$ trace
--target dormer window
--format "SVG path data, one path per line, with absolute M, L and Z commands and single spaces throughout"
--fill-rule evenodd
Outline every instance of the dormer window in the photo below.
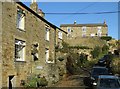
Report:
M 18 7 L 17 8 L 17 28 L 21 30 L 24 30 L 25 18 L 25 12 L 22 8 Z

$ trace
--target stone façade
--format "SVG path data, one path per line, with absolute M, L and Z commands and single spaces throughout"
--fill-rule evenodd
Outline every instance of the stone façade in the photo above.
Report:
M 11 81 L 12 83 L 12 87 L 22 87 L 21 82 L 22 80 L 27 81 L 27 78 L 32 75 L 36 75 L 41 74 L 42 77 L 44 75 L 49 81 L 49 85 L 51 85 L 53 80 L 58 81 L 59 79 L 58 69 L 57 66 L 56 61 L 55 46 L 58 42 L 59 40 L 57 37 L 59 31 L 62 31 L 64 35 L 63 36 L 67 35 L 66 34 L 66 32 L 61 30 L 61 29 L 52 24 L 39 15 L 39 14 L 23 4 L 24 3 L 18 2 L 0 2 L 0 9 L 2 13 L 2 15 L 0 12 L 0 21 L 1 19 L 0 26 L 0 51 L 1 55 L 0 68 L 1 69 L 0 74 L 1 75 L 0 80 L 1 80 L 0 83 L 1 87 L 9 87 L 9 78 L 12 77 L 13 77 Z M 25 48 L 25 60 L 23 61 L 16 61 L 15 56 L 15 39 L 18 39 L 23 41 L 26 43 Z M 17 28 L 17 8 L 18 6 L 25 10 L 25 29 L 23 30 Z M 38 45 L 38 60 L 36 61 L 34 61 L 33 57 L 31 54 L 32 46 L 37 43 Z M 53 63 L 47 63 L 46 60 L 46 49 L 49 49 L 49 53 L 50 57 L 53 61 Z M 48 29 L 49 27 L 49 41 L 46 41 L 45 37 L 46 33 L 45 31 L 46 25 Z M 53 79 L 52 76 L 55 75 L 55 76 Z

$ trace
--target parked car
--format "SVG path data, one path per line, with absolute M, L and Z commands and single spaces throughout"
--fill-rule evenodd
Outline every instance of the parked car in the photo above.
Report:
M 111 62 L 111 60 L 110 55 L 106 54 L 108 55 L 104 55 L 101 59 L 99 59 L 98 63 L 100 66 L 104 66 L 109 67 Z
M 108 75 L 109 74 L 108 69 L 109 68 L 98 66 L 94 66 L 92 69 L 90 78 L 91 80 L 91 85 L 94 85 L 92 86 L 96 85 L 98 78 L 99 75 Z
M 118 76 L 110 75 L 101 75 L 98 77 L 98 81 L 97 84 L 96 89 L 120 89 L 120 80 Z

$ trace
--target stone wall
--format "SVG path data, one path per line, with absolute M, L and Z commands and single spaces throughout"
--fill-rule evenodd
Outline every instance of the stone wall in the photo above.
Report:
M 0 88 L 2 88 L 2 2 L 0 2 Z
M 38 18 L 26 9 L 22 7 L 25 11 L 25 29 L 23 30 L 18 29 L 16 25 L 17 11 L 17 7 L 18 5 L 19 4 L 6 2 L 2 4 L 3 8 L 3 14 L 2 19 L 3 19 L 2 23 L 3 27 L 2 36 L 2 57 L 3 62 L 2 67 L 3 65 L 2 75 L 2 79 L 5 81 L 2 81 L 2 87 L 8 87 L 8 80 L 10 76 L 14 76 L 13 80 L 12 82 L 14 87 L 21 87 L 21 80 L 25 80 L 26 81 L 28 77 L 34 74 L 36 74 L 34 75 L 41 74 L 42 77 L 44 75 L 48 80 L 54 75 L 57 77 L 51 78 L 56 80 L 54 81 L 58 81 L 58 73 L 57 66 L 55 60 L 55 34 L 55 28 L 52 27 Z M 15 58 L 15 39 L 19 39 L 20 40 L 25 41 L 26 45 L 25 46 L 25 61 L 16 61 Z M 36 61 L 34 61 L 33 57 L 31 54 L 32 46 L 37 43 L 38 43 L 38 60 Z M 55 63 L 46 63 L 46 57 L 45 51 L 47 47 L 49 50 L 49 54 L 52 60 L 53 58 L 54 62 Z M 50 41 L 46 41 L 45 38 L 45 26 L 48 25 L 50 29 Z M 52 80 L 50 81 L 49 81 L 49 85 L 51 85 L 53 80 Z
M 77 27 L 79 26 L 75 27 L 71 27 L 71 37 L 74 37 L 72 38 L 77 37 L 82 37 L 83 32 L 82 31 L 82 27 Z M 96 28 L 100 26 L 95 26 L 91 27 L 86 27 L 86 36 L 89 36 L 90 38 L 91 34 L 95 34 L 96 37 L 97 35 L 96 36 L 98 29 L 99 28 Z M 101 30 L 102 32 L 101 36 L 106 36 L 108 33 L 108 28 L 105 26 L 101 26 Z M 60 28 L 67 32 L 67 26 L 65 27 L 60 26 L 62 27 Z
M 2 82 L 2 86 L 4 87 L 8 87 L 8 77 L 12 75 L 16 75 L 14 64 L 14 39 L 16 28 L 16 21 L 15 23 L 16 19 L 15 16 L 16 10 L 15 5 L 16 4 L 12 3 L 4 2 L 6 3 L 2 3 L 2 8 L 3 6 L 2 11 L 3 11 L 2 16 L 2 29 L 3 27 L 2 32 L 2 62 L 3 60 L 2 68 L 3 66 L 2 71 L 2 80 L 5 80 L 3 81 Z

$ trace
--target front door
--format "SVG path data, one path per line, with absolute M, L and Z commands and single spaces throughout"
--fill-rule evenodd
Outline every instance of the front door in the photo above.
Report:
M 11 75 L 10 77 L 9 75 L 9 89 L 12 89 L 13 85 L 12 84 L 12 80 L 14 76 L 15 75 Z

